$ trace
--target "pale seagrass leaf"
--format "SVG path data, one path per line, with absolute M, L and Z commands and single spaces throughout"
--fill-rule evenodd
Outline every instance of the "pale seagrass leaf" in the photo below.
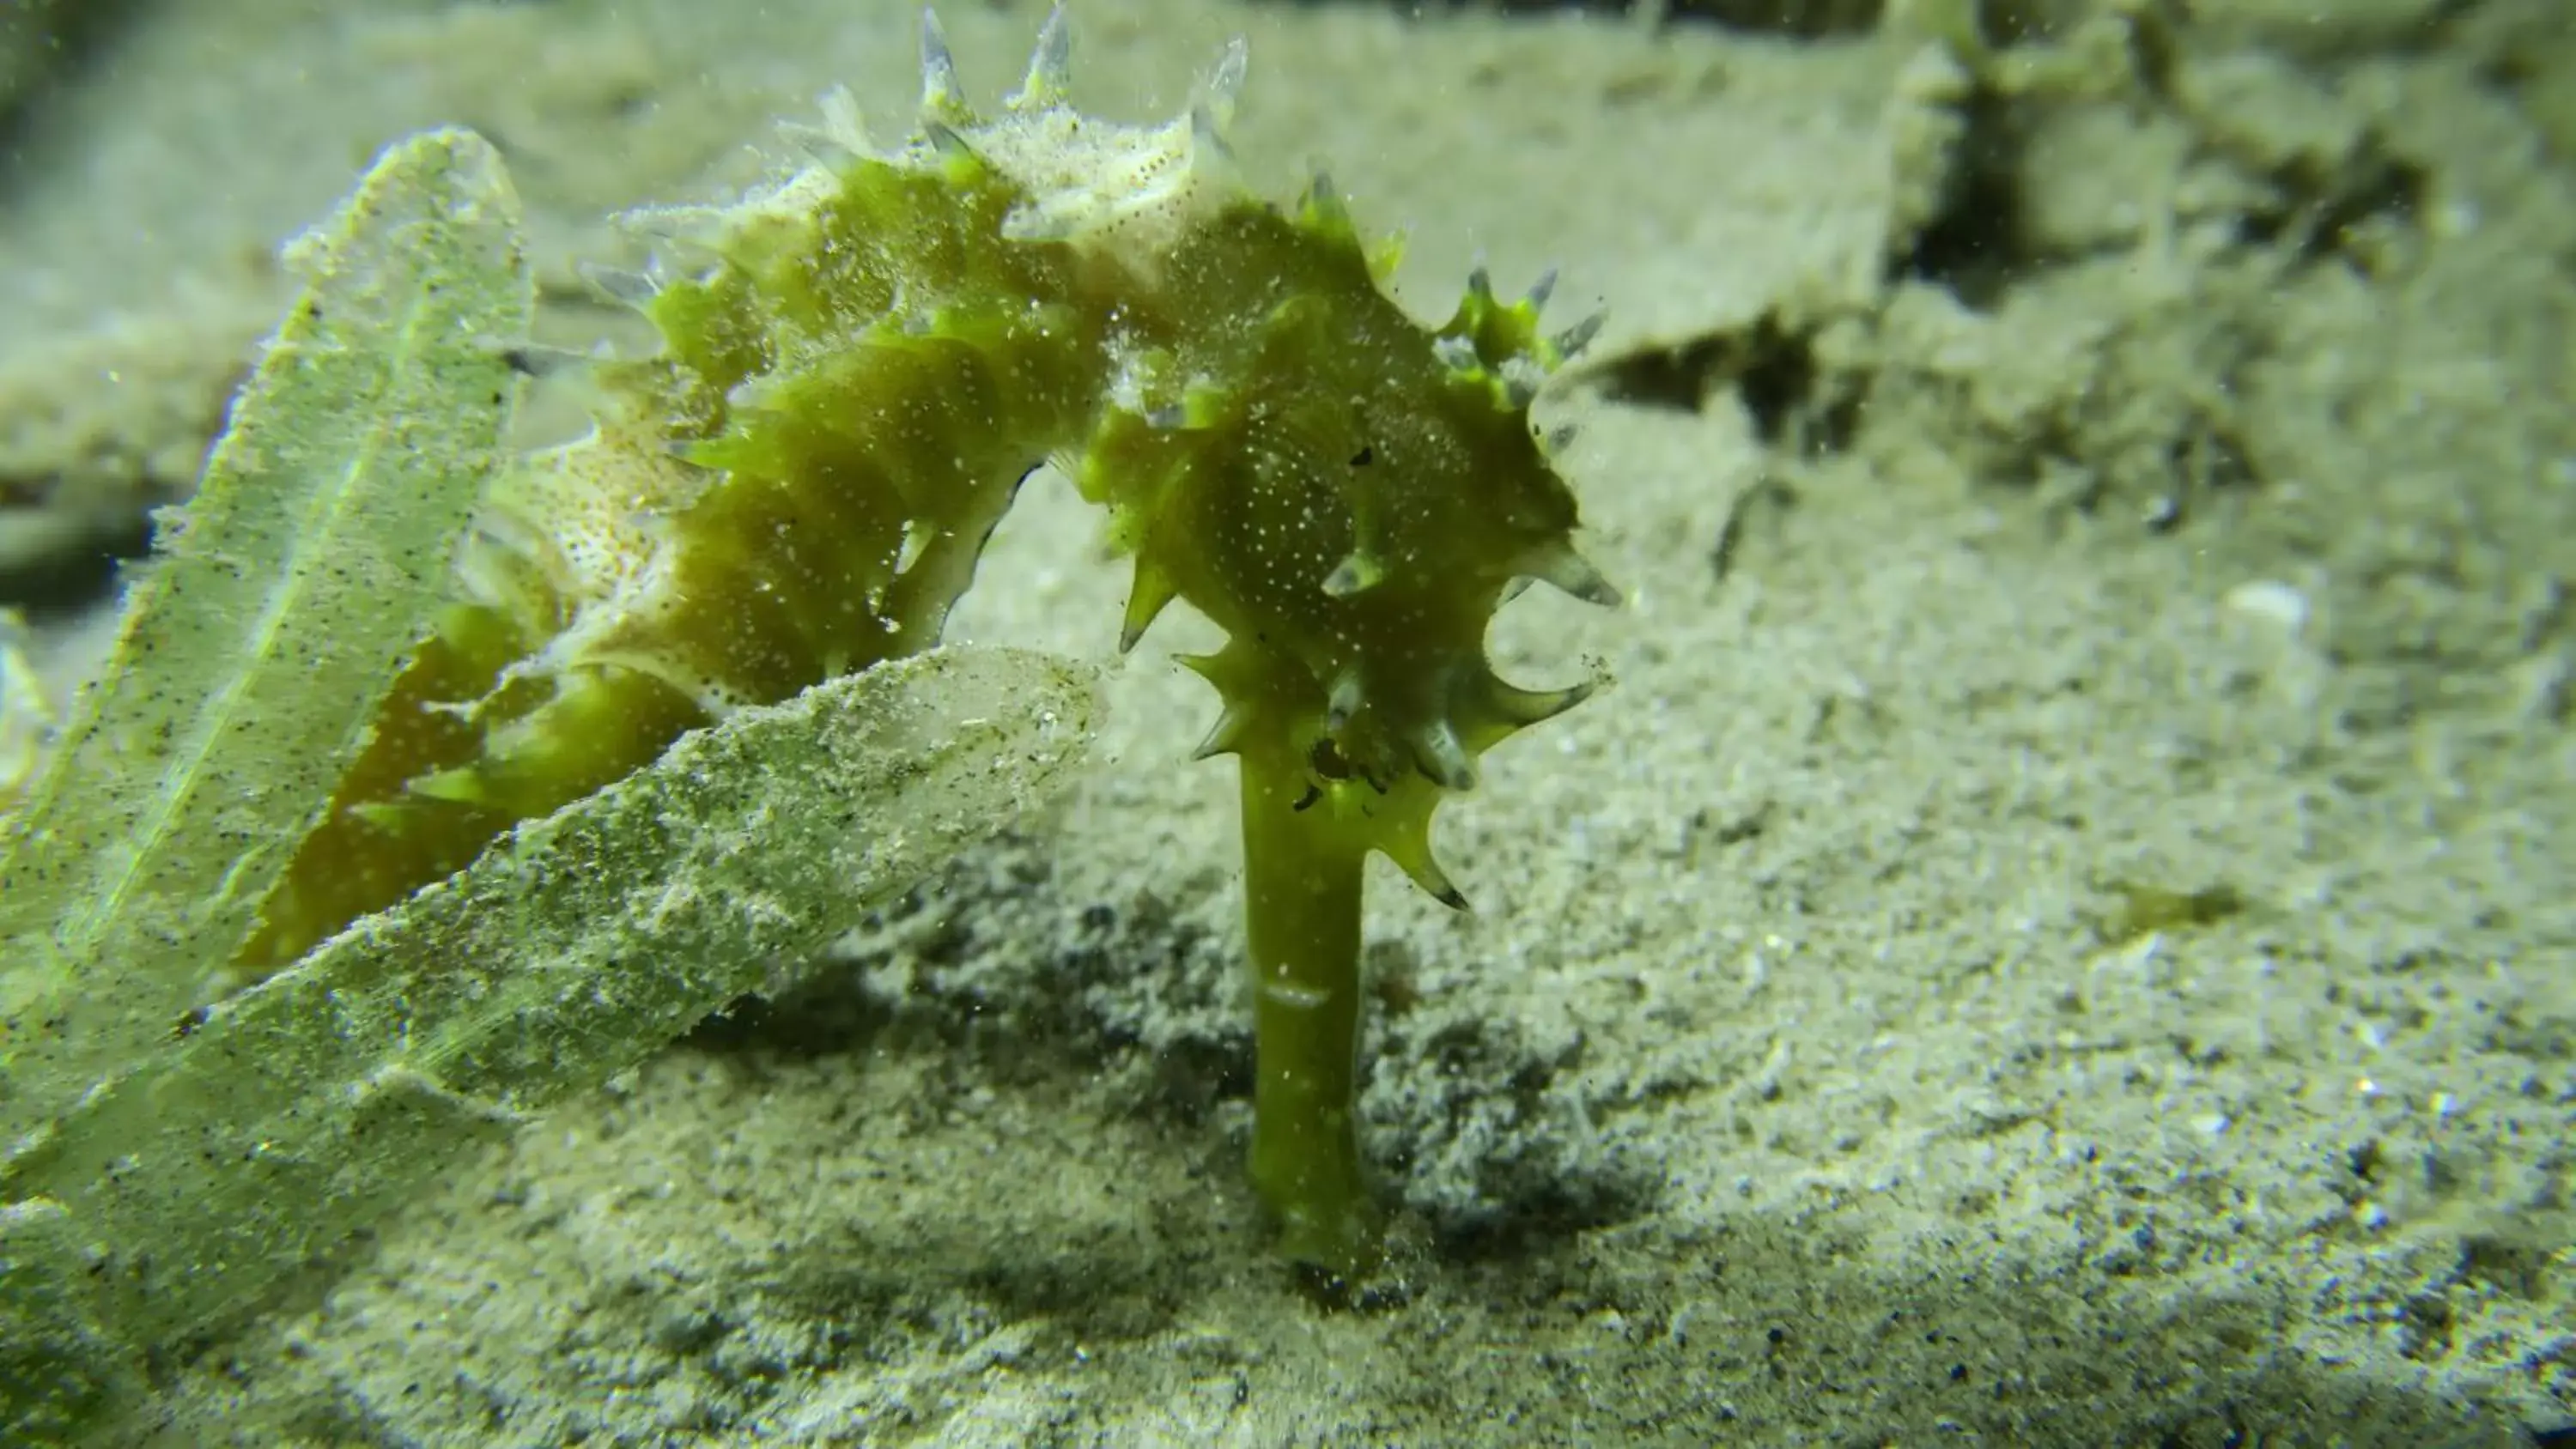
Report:
M 501 840 L 468 870 L 346 930 L 288 970 L 213 1007 L 183 1041 L 87 1098 L 0 1172 L 0 1197 L 59 1206 L 19 1242 L 0 1219 L 0 1331 L 12 1317 L 61 1322 L 12 1298 L 60 1294 L 66 1280 L 91 1295 L 84 1318 L 142 1354 L 187 1341 L 260 1302 L 282 1279 L 451 1167 L 458 1155 L 571 1093 L 596 1087 L 738 995 L 777 988 L 783 965 L 807 959 L 869 909 L 1051 797 L 1087 748 L 1100 704 L 1093 670 L 1029 651 L 947 648 L 877 666 L 682 738 L 656 765 Z M 92 1245 L 96 1255 L 62 1264 L 63 1242 Z M 24 1380 L 100 1372 L 96 1360 Z M 0 1431 L 13 1407 L 0 1383 Z
M 533 299 L 515 195 L 492 146 L 467 131 L 440 129 L 390 147 L 337 214 L 287 252 L 308 283 L 241 394 L 192 503 L 165 519 L 160 554 L 133 586 L 105 676 L 78 701 L 60 747 L 0 836 L 0 1147 L 165 1036 L 207 976 L 246 936 L 257 906 L 366 739 L 374 712 L 447 591 L 451 550 L 500 455 L 517 389 L 505 349 L 526 335 Z

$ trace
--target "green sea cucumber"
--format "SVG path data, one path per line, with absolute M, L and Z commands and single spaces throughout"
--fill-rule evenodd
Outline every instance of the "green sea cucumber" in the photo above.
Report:
M 1023 476 L 1050 458 L 1065 467 L 1135 561 L 1122 650 L 1176 597 L 1225 629 L 1224 648 L 1186 661 L 1220 692 L 1223 714 L 1199 753 L 1239 757 L 1259 1066 L 1250 1173 L 1292 1259 L 1343 1277 L 1368 1271 L 1378 1250 L 1354 1123 L 1362 865 L 1380 851 L 1444 903 L 1464 905 L 1429 843 L 1437 805 L 1473 783 L 1484 750 L 1583 699 L 1588 686 L 1534 692 L 1498 679 L 1482 644 L 1494 609 L 1524 579 L 1607 604 L 1617 595 L 1571 545 L 1577 505 L 1528 415 L 1535 392 L 1598 322 L 1550 338 L 1537 323 L 1548 285 L 1505 303 L 1478 270 L 1451 318 L 1421 327 L 1385 293 L 1392 249 L 1365 247 L 1328 179 L 1284 209 L 1247 192 L 1224 140 L 1245 68 L 1237 41 L 1180 120 L 1145 129 L 1079 115 L 1065 103 L 1069 33 L 1061 10 L 1048 18 L 1023 84 L 988 118 L 964 100 L 935 17 L 925 17 L 919 122 L 908 140 L 879 150 L 846 91 L 826 98 L 821 126 L 791 130 L 811 162 L 729 206 L 638 213 L 690 266 L 599 277 L 657 328 L 659 354 L 595 367 L 602 403 L 590 437 L 531 459 L 490 500 L 458 560 L 458 599 L 398 681 L 374 733 L 236 958 L 243 978 L 283 965 L 357 917 L 465 865 L 502 830 L 592 793 L 652 760 L 684 731 L 934 643 Z

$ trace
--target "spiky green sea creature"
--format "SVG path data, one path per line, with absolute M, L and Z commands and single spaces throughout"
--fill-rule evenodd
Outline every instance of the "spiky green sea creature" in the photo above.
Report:
M 991 118 L 967 106 L 935 19 L 925 21 L 918 130 L 899 147 L 872 146 L 846 93 L 828 99 L 822 127 L 795 132 L 813 163 L 730 207 L 643 213 L 636 220 L 707 260 L 691 274 L 603 275 L 659 329 L 660 355 L 601 369 L 608 401 L 593 437 L 534 460 L 490 506 L 460 565 L 462 599 L 399 683 L 376 734 L 240 954 L 246 975 L 289 961 L 345 923 L 463 865 L 504 828 L 582 797 L 651 760 L 684 730 L 933 643 L 1022 477 L 1058 458 L 1136 560 L 1120 647 L 1130 648 L 1169 601 L 1183 598 L 1227 631 L 1223 650 L 1186 661 L 1220 691 L 1224 713 L 1200 753 L 1239 757 L 1259 1063 L 1251 1173 L 1293 1259 L 1341 1276 L 1366 1271 L 1377 1250 L 1354 1124 L 1362 865 L 1381 851 L 1442 902 L 1464 904 L 1430 850 L 1431 819 L 1442 798 L 1472 786 L 1480 753 L 1587 692 L 1523 690 L 1495 676 L 1482 643 L 1497 604 L 1523 578 L 1606 604 L 1616 595 L 1569 543 L 1577 508 L 1527 415 L 1537 388 L 1592 330 L 1547 338 L 1536 322 L 1547 288 L 1504 304 L 1478 272 L 1453 318 L 1426 331 L 1381 290 L 1393 254 L 1364 248 L 1331 184 L 1320 176 L 1293 210 L 1263 203 L 1237 181 L 1223 136 L 1245 71 L 1238 41 L 1181 120 L 1141 129 L 1079 115 L 1064 103 L 1069 34 L 1061 11 L 1049 17 L 1024 83 Z

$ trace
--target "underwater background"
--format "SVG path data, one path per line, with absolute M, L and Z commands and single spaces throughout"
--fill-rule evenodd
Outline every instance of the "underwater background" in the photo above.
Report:
M 1325 161 L 1369 234 L 1408 230 L 1399 297 L 1436 319 L 1477 256 L 1507 291 L 1557 265 L 1561 307 L 1608 306 L 1607 330 L 1543 397 L 1599 563 L 1627 595 L 1615 612 L 1532 591 L 1494 631 L 1506 676 L 1566 683 L 1598 659 L 1612 687 L 1497 751 L 1439 828 L 1465 916 L 1384 878 L 1371 906 L 1363 1138 L 1396 1221 L 1396 1285 L 1356 1306 L 1320 1307 L 1267 1255 L 1243 1164 L 1252 1070 L 1230 770 L 1187 762 L 1216 707 L 1172 655 L 1215 639 L 1181 618 L 1114 663 L 1129 573 L 1066 480 L 1041 473 L 1003 525 L 949 634 L 1107 664 L 1102 733 L 1063 799 L 871 918 L 787 999 L 743 1007 L 473 1159 L 239 1333 L 162 1365 L 164 1442 L 212 1444 L 1532 1444 L 2535 1445 L 2576 1436 L 2576 405 L 2576 24 L 2551 0 L 1677 4 L 1666 13 L 1086 1 L 1073 11 L 1076 103 L 1130 121 L 1177 115 L 1227 37 L 1247 36 L 1252 70 L 1231 140 L 1254 189 L 1285 200 Z M 274 258 L 392 139 L 447 122 L 490 138 L 525 201 L 543 339 L 571 348 L 642 340 L 576 269 L 640 258 L 609 212 L 738 191 L 836 81 L 889 133 L 919 91 L 913 8 L 838 0 L 484 3 L 25 3 L 0 22 L 0 602 L 15 607 L 0 694 L 0 778 L 15 784 L 112 630 L 116 559 L 142 548 L 149 509 L 185 498 L 247 363 L 295 289 Z M 1026 3 L 943 15 L 970 96 L 1016 81 L 1042 14 Z M 522 421 L 532 443 L 578 430 L 581 398 L 540 384 Z

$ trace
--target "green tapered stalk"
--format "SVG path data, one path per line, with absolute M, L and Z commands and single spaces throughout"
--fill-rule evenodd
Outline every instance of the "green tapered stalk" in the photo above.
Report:
M 1356 1125 L 1357 1035 L 1361 993 L 1360 934 L 1366 843 L 1321 800 L 1301 812 L 1295 804 L 1309 792 L 1309 776 L 1292 749 L 1246 749 L 1241 762 L 1247 935 L 1255 988 L 1256 1050 L 1255 1121 L 1248 1173 L 1257 1192 L 1279 1221 L 1283 1255 L 1348 1278 L 1372 1267 L 1378 1250 L 1378 1219 L 1363 1180 Z

